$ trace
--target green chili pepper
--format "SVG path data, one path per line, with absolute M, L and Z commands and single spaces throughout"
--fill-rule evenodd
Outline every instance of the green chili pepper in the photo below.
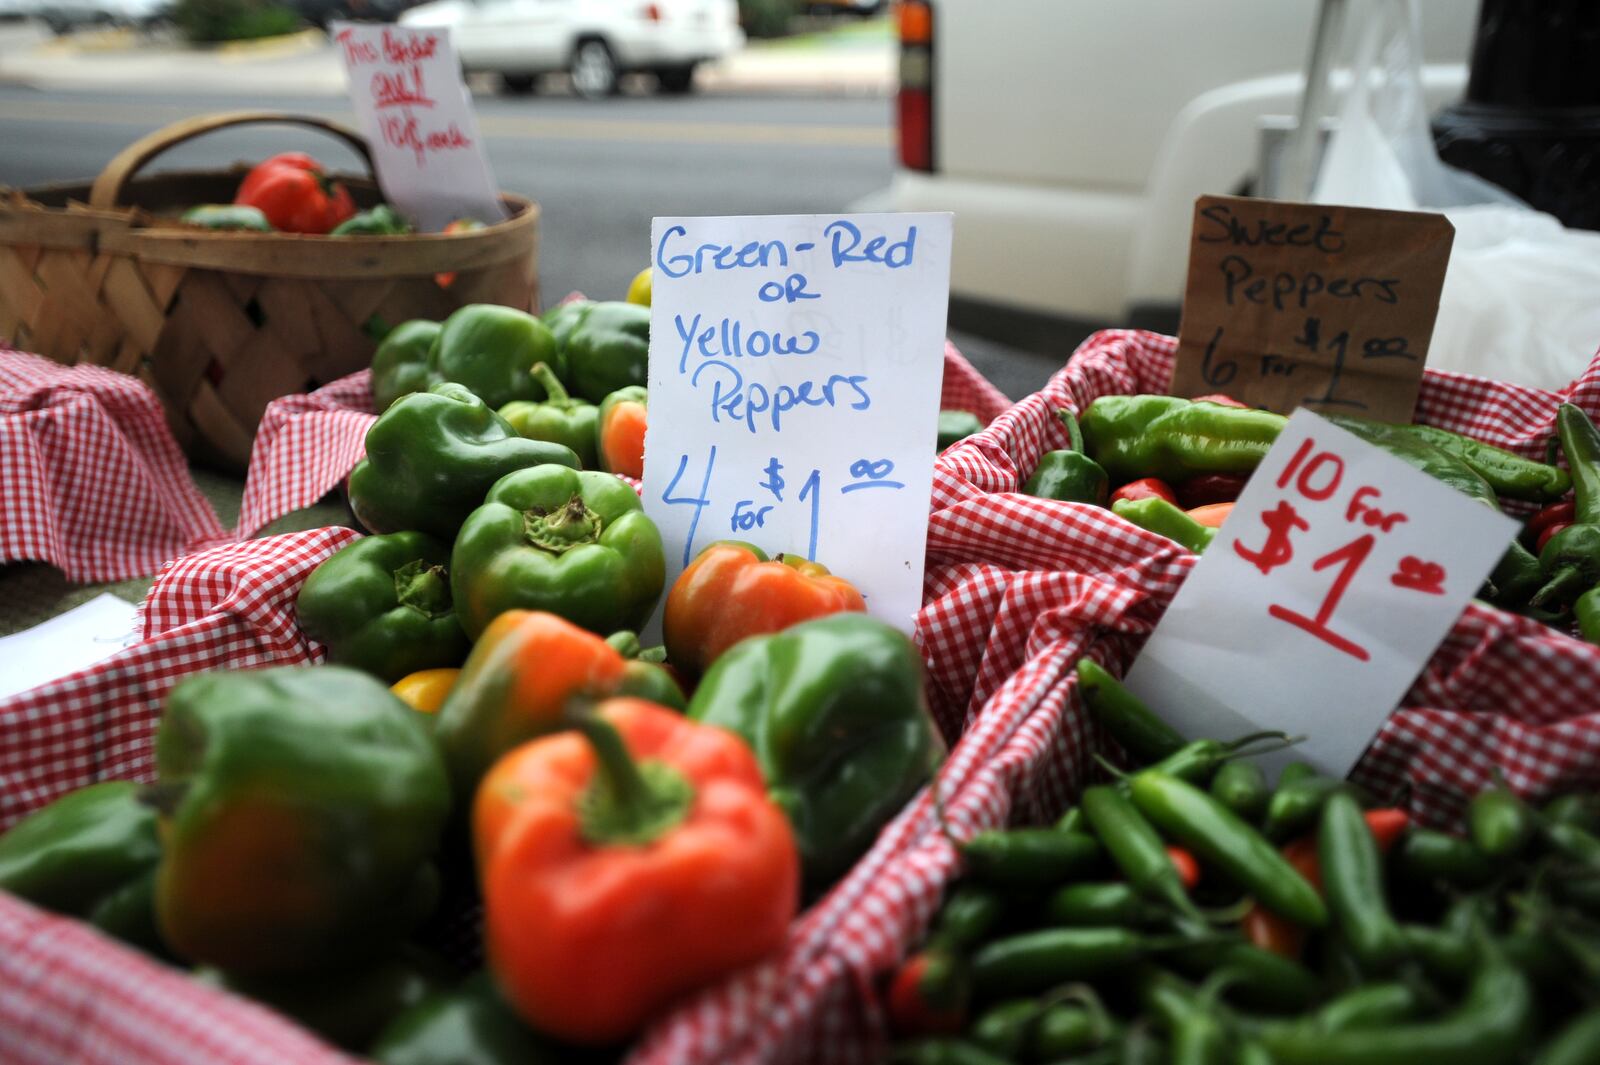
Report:
M 1539 560 L 1547 581 L 1529 601 L 1534 606 L 1564 603 L 1576 598 L 1579 593 L 1600 583 L 1600 432 L 1582 409 L 1565 402 L 1557 412 L 1557 429 L 1572 477 L 1574 502 L 1574 522 L 1550 538 L 1540 552 Z
M 1593 1007 L 1570 1020 L 1558 1033 L 1542 1045 L 1531 1065 L 1591 1065 L 1600 1060 L 1600 1007 Z
M 1538 558 L 1518 541 L 1513 540 L 1488 578 L 1488 596 L 1492 602 L 1509 609 L 1519 610 L 1524 609 L 1529 599 L 1545 582 Z
M 1558 797 L 1548 802 L 1542 809 L 1543 818 L 1550 823 L 1562 823 L 1571 824 L 1591 833 L 1600 832 L 1600 793 L 1579 794 L 1574 793 Z
M 1580 595 L 1573 603 L 1573 616 L 1582 639 L 1593 644 L 1600 644 L 1600 584 Z
M 202 204 L 187 209 L 180 218 L 183 222 L 215 230 L 240 230 L 266 232 L 275 232 L 274 228 L 260 209 L 254 206 L 233 204 Z
M 1301 761 L 1293 761 L 1284 766 L 1280 771 L 1276 787 L 1281 788 L 1298 781 L 1311 778 L 1319 775 L 1316 769 L 1309 762 Z
M 1168 1060 L 1173 1065 L 1224 1065 L 1229 1047 L 1227 1035 L 1218 1018 L 1202 1006 L 1188 1011 L 1173 1028 Z
M 1439 1062 L 1451 1065 L 1510 1065 L 1522 1053 L 1532 1020 L 1533 996 L 1526 978 L 1497 951 L 1488 946 L 1463 999 L 1454 1010 L 1438 1018 L 1406 1024 L 1328 1032 L 1307 1021 L 1284 1029 L 1262 1031 L 1260 1038 L 1279 1065 L 1401 1065 L 1405 1063 Z
M 1073 926 L 1122 925 L 1137 927 L 1160 923 L 1167 915 L 1167 910 L 1154 905 L 1130 884 L 1121 882 L 1070 884 L 1059 889 L 1050 896 L 1046 903 L 1046 913 L 1053 924 Z
M 1360 966 L 1368 972 L 1388 972 L 1402 960 L 1405 952 L 1405 939 L 1387 907 L 1381 857 L 1377 844 L 1356 800 L 1346 793 L 1332 794 L 1324 804 L 1317 841 L 1323 891 L 1335 929 Z
M 1134 962 L 1144 954 L 1149 942 L 1143 935 L 1126 928 L 1107 926 L 1103 927 L 1054 928 L 1024 933 L 991 942 L 976 952 L 970 961 L 973 986 L 984 994 L 995 997 L 1037 993 L 1068 981 L 1091 977 Z
M 1139 527 L 1166 537 L 1195 554 L 1203 553 L 1215 537 L 1217 530 L 1199 523 L 1179 508 L 1159 497 L 1149 497 L 1137 500 L 1119 499 L 1113 502 L 1111 508 L 1116 515 Z
M 328 235 L 333 237 L 352 236 L 382 236 L 403 235 L 411 232 L 412 228 L 407 220 L 392 207 L 386 204 L 379 204 L 365 211 L 359 212 L 338 225 Z
M 1552 849 L 1569 859 L 1591 869 L 1600 870 L 1600 838 L 1574 825 L 1560 822 L 1543 826 L 1546 841 Z
M 1054 826 L 1059 831 L 1085 833 L 1089 831 L 1086 818 L 1079 806 L 1073 806 L 1068 808 Z
M 1149 762 L 1168 757 L 1185 746 L 1185 738 L 1134 695 L 1115 677 L 1093 660 L 1086 657 L 1078 661 L 1076 668 L 1080 691 L 1088 710 L 1130 756 L 1143 762 Z
M 1041 1006 L 1034 998 L 1022 998 L 1002 1002 L 988 1009 L 971 1024 L 966 1033 L 968 1039 L 987 1050 L 1004 1057 L 1015 1058 L 1022 1053 L 1029 1042 L 1033 1027 L 1041 1015 Z
M 1152 901 L 1160 903 L 1196 920 L 1202 919 L 1198 910 L 1190 899 L 1163 840 L 1128 799 L 1109 786 L 1095 786 L 1084 791 L 1080 804 L 1097 836 L 1119 868 L 1138 892 Z
M 939 411 L 937 434 L 937 449 L 941 452 L 963 439 L 981 432 L 985 425 L 974 413 L 963 410 L 947 409 Z
M 1192 402 L 1169 395 L 1100 396 L 1081 414 L 1086 449 L 1111 475 L 1123 480 L 1152 475 L 1173 483 L 1201 473 L 1248 473 L 1255 469 L 1287 422 L 1283 416 L 1267 411 Z
M 1264 771 L 1256 764 L 1243 761 L 1232 761 L 1222 766 L 1212 781 L 1210 789 L 1212 796 L 1246 821 L 1259 822 L 1265 812 L 1272 793 L 1267 783 Z
M 1078 1054 L 1106 1045 L 1119 1034 L 1119 1026 L 1101 1009 L 1090 1010 L 1078 1005 L 1058 1004 L 1046 1008 L 1035 1024 L 1029 1048 L 1033 1059 L 1040 1061 L 1058 1061 L 1070 1055 Z
M 1535 983 L 1550 988 L 1569 986 L 1571 975 L 1567 960 L 1555 943 L 1542 933 L 1531 929 L 1519 929 L 1508 933 L 1498 939 L 1498 947 L 1508 961 Z
M 1431 977 L 1453 982 L 1464 980 L 1475 962 L 1475 950 L 1470 940 L 1462 935 L 1425 925 L 1405 925 L 1400 929 L 1405 941 L 1407 954 L 1418 961 Z
M 1566 472 L 1553 465 L 1525 458 L 1489 444 L 1434 426 L 1411 424 L 1402 427 L 1403 431 L 1460 460 L 1491 485 L 1498 496 L 1534 502 L 1545 502 L 1562 498 L 1571 487 L 1571 479 Z
M 1082 437 L 1076 419 L 1070 410 L 1060 409 L 1056 415 L 1068 431 L 1070 444 L 1069 448 L 1045 452 L 1022 488 L 1023 492 L 1031 496 L 1056 500 L 1077 502 L 1103 506 L 1106 500 L 1109 484 L 1106 471 L 1083 451 Z
M 1488 882 L 1494 874 L 1493 864 L 1468 841 L 1428 829 L 1412 828 L 1402 839 L 1395 852 L 1395 860 L 1400 870 L 1416 879 L 1442 881 L 1460 888 L 1474 888 Z
M 1366 985 L 1347 992 L 1318 1009 L 1311 1017 L 1311 1023 L 1328 1032 L 1359 1028 L 1372 1028 L 1407 1021 L 1417 1016 L 1425 1004 L 1414 985 L 1392 982 Z
M 1517 856 L 1531 841 L 1537 829 L 1533 812 L 1513 793 L 1502 785 L 1482 790 L 1469 804 L 1467 819 L 1472 841 L 1489 859 L 1504 860 Z
M 936 928 L 929 941 L 952 950 L 963 951 L 975 945 L 990 933 L 1004 913 L 1005 903 L 1001 894 L 971 885 L 963 885 L 954 891 L 941 908 Z
M 1080 877 L 1098 868 L 1102 853 L 1100 844 L 1088 835 L 1061 832 L 1053 828 L 986 830 L 976 834 L 960 847 L 967 870 L 975 881 L 996 886 L 1047 886 Z
M 1317 892 L 1264 837 L 1210 795 L 1171 775 L 1147 770 L 1133 777 L 1131 796 L 1136 807 L 1160 829 L 1251 893 L 1264 907 L 1304 926 L 1319 928 L 1327 924 L 1327 910 Z
M 1279 843 L 1305 833 L 1314 825 L 1324 805 L 1331 796 L 1347 789 L 1346 782 L 1319 774 L 1280 784 L 1269 801 L 1263 828 L 1264 835 Z
M 891 1065 L 1010 1065 L 1008 1059 L 996 1055 L 968 1041 L 943 1037 L 924 1039 L 896 1045 L 889 1058 Z
M 1308 1008 L 1322 996 L 1322 986 L 1316 974 L 1300 963 L 1247 943 L 1230 941 L 1218 943 L 1204 943 L 1172 952 L 1171 958 L 1174 964 L 1197 976 L 1220 972 L 1226 973 L 1228 980 L 1224 992 L 1225 996 L 1249 1007 L 1277 1013 L 1297 1012 Z

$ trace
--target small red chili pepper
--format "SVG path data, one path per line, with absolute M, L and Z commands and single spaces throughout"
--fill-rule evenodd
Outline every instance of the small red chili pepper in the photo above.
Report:
M 1182 848 L 1174 846 L 1168 846 L 1166 850 L 1179 875 L 1185 890 L 1193 890 L 1201 879 L 1201 870 L 1199 864 L 1190 852 Z
M 1542 552 L 1548 541 L 1556 535 L 1572 526 L 1572 522 L 1556 522 L 1545 527 L 1538 535 L 1536 542 L 1535 553 Z
M 889 1017 L 896 1033 L 903 1035 L 958 1035 L 966 1026 L 966 1011 L 962 1003 L 936 1004 L 929 1001 L 923 986 L 930 963 L 936 961 L 935 956 L 926 950 L 909 956 L 897 971 L 889 989 L 887 1005 Z M 938 964 L 948 960 L 940 957 Z
M 1403 834 L 1410 822 L 1409 816 L 1404 810 L 1397 808 L 1380 808 L 1366 811 L 1364 816 L 1367 824 L 1376 839 L 1380 853 L 1387 853 Z
M 1194 398 L 1192 402 L 1206 402 L 1229 407 L 1248 409 L 1248 405 L 1237 400 L 1225 394 L 1209 394 L 1204 396 Z
M 1150 477 L 1133 481 L 1123 485 L 1111 494 L 1109 503 L 1114 503 L 1119 500 L 1135 501 L 1148 498 L 1160 498 L 1176 506 L 1178 502 L 1177 497 L 1172 488 L 1165 482 L 1157 478 Z
M 1572 523 L 1575 519 L 1575 503 L 1571 499 L 1546 505 L 1527 521 L 1524 532 L 1529 541 L 1536 541 L 1545 529 L 1557 523 Z
M 1243 918 L 1241 927 L 1248 941 L 1255 946 L 1292 960 L 1299 959 L 1304 946 L 1305 931 L 1296 924 L 1259 906 L 1253 906 Z
M 1248 480 L 1247 476 L 1236 474 L 1205 474 L 1187 479 L 1177 486 L 1177 492 L 1184 508 L 1189 509 L 1212 504 L 1236 501 Z

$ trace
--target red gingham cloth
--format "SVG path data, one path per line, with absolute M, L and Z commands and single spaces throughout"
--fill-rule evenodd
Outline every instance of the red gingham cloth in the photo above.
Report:
M 1077 792 L 1102 741 L 1077 704 L 1072 664 L 1086 653 L 1119 670 L 1126 666 L 1196 559 L 1175 545 L 1096 508 L 1020 496 L 1017 481 L 1044 450 L 1066 442 L 1052 411 L 1112 391 L 1160 388 L 1171 357 L 1171 339 L 1136 333 L 1099 334 L 1041 391 L 1000 416 L 984 433 L 947 451 L 936 467 L 924 603 L 917 625 L 937 718 L 948 734 L 961 734 L 937 781 L 950 831 L 960 840 L 983 827 L 1052 816 Z M 647 1032 L 632 1050 L 630 1064 L 876 1061 L 884 1045 L 881 979 L 919 938 L 958 862 L 926 791 L 892 822 L 853 871 L 795 922 L 784 955 L 692 998 Z M 1404 797 L 1420 820 L 1450 825 L 1462 796 L 1486 782 L 1497 765 L 1514 787 L 1537 799 L 1559 788 L 1600 782 L 1600 717 L 1587 693 L 1600 689 L 1600 651 L 1511 615 L 1476 605 L 1468 609 L 1365 755 L 1355 774 L 1384 798 Z M 314 649 L 297 638 L 286 612 L 309 567 L 354 534 L 341 530 L 320 530 L 215 551 L 167 570 L 145 610 L 146 635 L 170 646 L 138 668 L 128 662 L 145 644 L 111 660 L 128 682 L 107 682 L 90 701 L 81 694 L 100 665 L 57 684 L 79 692 L 76 717 L 94 720 L 81 735 L 46 752 L 0 745 L 0 798 L 26 784 L 29 800 L 0 814 L 0 823 L 80 780 L 148 774 L 148 751 L 124 750 L 120 764 L 109 764 L 104 707 L 128 705 L 147 735 L 163 692 L 180 672 L 311 658 Z M 1548 431 L 1559 395 L 1432 373 L 1424 383 L 1423 418 L 1529 452 Z M 195 1022 L 186 1010 L 145 1003 L 142 1023 L 178 1033 Z M 1599 361 L 1565 396 L 1594 412 L 1600 405 Z M 26 998 L 26 1010 L 61 1025 L 61 1003 L 42 991 Z M 52 1048 L 21 1040 L 15 1057 L 28 1063 L 60 1060 Z M 41 715 L 66 693 L 38 700 L 29 692 L 19 713 Z M 272 1042 L 272 1061 L 322 1061 Z M 75 760 L 78 780 L 64 781 L 44 764 Z M 277 550 L 285 560 L 250 569 L 259 550 Z M 12 704 L 0 704 L 0 736 L 8 736 Z M 0 953 L 14 948 L 0 920 Z M 123 1061 L 148 1060 L 130 1043 Z M 227 1011 L 220 1006 L 207 1020 L 221 1025 Z
M 360 371 L 308 394 L 283 397 L 270 403 L 260 424 L 251 457 L 236 535 L 242 538 L 252 535 L 282 516 L 312 504 L 338 485 L 364 455 L 364 436 L 374 420 L 369 371 Z M 941 407 L 970 410 L 987 423 L 1007 408 L 1011 402 L 946 341 Z
M 122 580 L 154 572 L 167 560 L 227 538 L 218 518 L 191 480 L 183 455 L 171 435 L 158 398 L 139 379 L 90 365 L 66 366 L 23 352 L 0 348 L 0 561 L 35 560 L 54 565 L 75 582 Z

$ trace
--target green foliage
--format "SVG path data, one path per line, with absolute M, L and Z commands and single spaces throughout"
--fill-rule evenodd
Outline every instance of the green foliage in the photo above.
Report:
M 788 32 L 791 21 L 799 11 L 799 0 L 738 0 L 741 22 L 745 32 L 750 38 L 766 38 L 782 36 Z
M 291 9 L 255 0 L 180 0 L 172 13 L 174 21 L 187 39 L 197 43 L 210 43 L 271 37 L 296 32 L 301 26 L 300 16 Z

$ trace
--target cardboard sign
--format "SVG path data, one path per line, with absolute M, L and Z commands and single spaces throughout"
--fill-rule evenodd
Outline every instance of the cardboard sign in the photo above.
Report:
M 1190 397 L 1223 392 L 1247 404 L 1288 414 L 1300 406 L 1388 421 L 1411 422 L 1454 234 L 1453 226 L 1442 215 L 1202 195 L 1196 202 L 1188 276 L 1171 394 Z
M 920 601 L 942 374 L 952 228 L 951 214 L 656 218 L 652 226 L 653 301 L 649 366 L 650 411 L 642 504 L 664 534 L 669 582 L 711 541 L 731 539 L 753 542 L 770 554 L 795 553 L 820 562 L 861 589 L 870 613 L 909 632 Z
M 455 219 L 470 218 L 489 225 L 505 217 L 448 29 L 334 22 L 331 28 L 346 70 L 348 91 L 360 127 L 369 144 L 378 181 L 386 199 L 423 231 L 439 231 Z
M 1273 728 L 1308 738 L 1269 761 L 1309 760 L 1324 772 L 1343 776 L 1349 771 L 1505 550 L 1518 528 L 1517 523 L 1305 410 L 1297 412 L 1248 484 L 1221 530 L 1185 582 L 1128 674 L 1127 685 L 1187 736 L 1226 738 Z

